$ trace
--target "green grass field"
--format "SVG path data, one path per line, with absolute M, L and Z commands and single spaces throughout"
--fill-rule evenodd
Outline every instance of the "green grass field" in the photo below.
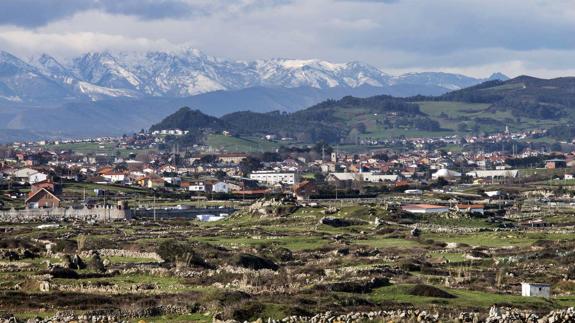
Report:
M 259 138 L 242 138 L 226 136 L 222 135 L 212 134 L 207 137 L 206 144 L 212 148 L 217 149 L 224 151 L 231 152 L 258 152 L 273 151 L 278 148 L 282 144 L 272 141 L 270 141 Z
M 550 309 L 571 306 L 575 305 L 575 297 L 563 297 L 552 301 L 541 298 L 529 298 L 518 295 L 512 295 L 478 291 L 473 291 L 457 289 L 451 289 L 439 286 L 439 288 L 457 297 L 449 299 L 442 298 L 415 296 L 410 294 L 409 291 L 414 285 L 404 284 L 406 285 L 394 285 L 377 289 L 370 296 L 371 300 L 376 301 L 391 301 L 414 305 L 429 305 L 434 304 L 466 309 L 479 308 L 487 308 L 496 304 L 511 304 L 516 307 L 522 308 L 541 309 Z

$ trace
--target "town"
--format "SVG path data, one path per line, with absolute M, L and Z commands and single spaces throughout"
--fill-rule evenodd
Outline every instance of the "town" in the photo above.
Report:
M 183 130 L 170 129 L 94 139 L 11 143 L 0 147 L 0 219 L 5 236 L 0 241 L 3 297 L 10 297 L 0 309 L 14 314 L 39 311 L 62 320 L 91 319 L 107 321 L 146 317 L 151 320 L 175 318 L 195 321 L 267 319 L 301 321 L 341 316 L 341 320 L 395 319 L 405 316 L 427 322 L 450 320 L 469 322 L 480 319 L 514 318 L 523 321 L 573 317 L 573 311 L 559 311 L 575 304 L 575 273 L 572 266 L 575 201 L 575 152 L 564 152 L 573 146 L 569 143 L 547 144 L 538 140 L 546 131 L 506 132 L 482 137 L 394 138 L 381 142 L 365 142 L 362 148 L 319 143 L 306 145 L 265 136 L 261 140 L 279 145 L 269 150 L 242 152 L 201 145 L 180 147 L 168 138 L 186 135 Z M 63 303 L 58 298 L 39 305 L 18 300 L 24 293 L 84 295 L 87 303 Z M 314 303 L 312 311 L 301 308 L 307 297 L 340 301 L 337 310 Z M 137 297 L 131 312 L 115 306 L 114 302 L 130 303 L 126 297 Z M 79 316 L 50 309 L 63 308 L 84 313 Z M 269 296 L 297 298 L 277 302 Z M 180 302 L 171 301 L 178 295 L 184 297 Z M 384 301 L 388 311 L 378 310 Z M 151 301 L 155 294 L 163 299 Z M 404 313 L 405 306 L 415 308 Z
M 475 0 L 0 0 L 0 323 L 480 323 L 575 323 L 575 37 L 575 0 Z

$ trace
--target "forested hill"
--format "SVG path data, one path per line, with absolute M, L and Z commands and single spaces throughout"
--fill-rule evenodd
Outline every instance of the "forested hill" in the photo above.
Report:
M 571 77 L 547 80 L 524 76 L 506 81 L 489 81 L 466 89 L 454 91 L 437 97 L 421 97 L 399 98 L 383 95 L 366 98 L 346 97 L 339 100 L 328 100 L 303 110 L 291 113 L 281 112 L 259 113 L 247 111 L 231 113 L 220 118 L 210 117 L 198 111 L 179 111 L 151 129 L 178 128 L 187 130 L 208 129 L 217 131 L 226 130 L 241 136 L 248 136 L 272 134 L 281 137 L 293 138 L 301 142 L 317 142 L 321 140 L 332 143 L 337 142 L 353 143 L 359 142 L 360 138 L 375 139 L 388 138 L 392 136 L 433 136 L 455 134 L 475 134 L 500 132 L 507 128 L 516 131 L 538 128 L 549 129 L 549 134 L 556 139 L 569 140 L 575 138 L 575 128 L 571 126 L 575 121 L 575 78 Z
M 217 118 L 205 114 L 198 110 L 193 110 L 187 107 L 183 107 L 174 113 L 165 118 L 159 123 L 152 126 L 150 130 L 152 131 L 161 130 L 177 129 L 184 130 L 190 130 L 209 129 L 215 131 L 221 131 L 230 127 L 223 121 Z
M 322 140 L 327 142 L 354 141 L 374 127 L 400 127 L 404 128 L 431 131 L 440 130 L 439 124 L 420 111 L 419 106 L 400 99 L 387 96 L 376 96 L 368 98 L 345 97 L 340 100 L 328 100 L 304 110 L 292 113 L 279 112 L 259 113 L 247 111 L 231 113 L 218 119 L 187 108 L 183 108 L 160 123 L 153 126 L 151 130 L 174 129 L 190 130 L 208 128 L 219 131 L 224 129 L 239 135 L 251 135 L 272 134 L 282 137 L 288 137 L 305 142 L 316 142 Z

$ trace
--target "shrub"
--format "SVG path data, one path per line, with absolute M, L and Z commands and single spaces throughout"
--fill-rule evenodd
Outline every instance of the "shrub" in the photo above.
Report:
M 238 266 L 255 270 L 270 269 L 275 271 L 279 269 L 279 266 L 272 261 L 268 259 L 249 254 L 243 253 L 234 257 L 234 264 Z
M 161 243 L 157 250 L 157 252 L 161 258 L 168 262 L 174 263 L 178 263 L 178 265 L 192 266 L 196 266 L 204 268 L 214 268 L 214 266 L 207 263 L 201 255 L 194 250 L 197 246 L 191 243 L 187 242 L 181 242 L 174 240 L 168 240 Z M 208 249 L 207 252 L 211 252 Z
M 77 248 L 77 242 L 73 240 L 64 239 L 60 239 L 58 240 L 57 240 L 56 244 L 52 249 L 53 252 L 72 253 L 76 252 Z
M 418 296 L 430 297 L 441 298 L 456 298 L 456 296 L 449 293 L 433 286 L 428 285 L 418 284 L 411 288 L 408 293 L 411 295 Z
M 43 273 L 45 274 L 49 274 L 53 276 L 54 278 L 73 279 L 78 279 L 79 277 L 78 273 L 74 270 L 66 268 L 60 267 L 55 267 L 50 270 L 46 272 Z

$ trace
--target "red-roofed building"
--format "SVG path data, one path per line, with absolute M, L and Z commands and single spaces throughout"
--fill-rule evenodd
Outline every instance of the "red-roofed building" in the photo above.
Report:
M 42 187 L 41 189 L 33 193 L 26 199 L 25 203 L 27 208 L 56 208 L 60 206 L 61 199 L 52 192 Z
M 308 181 L 304 181 L 302 182 L 294 185 L 293 188 L 293 193 L 297 200 L 306 200 L 310 198 L 311 196 L 318 195 L 319 191 L 317 187 L 314 182 Z

